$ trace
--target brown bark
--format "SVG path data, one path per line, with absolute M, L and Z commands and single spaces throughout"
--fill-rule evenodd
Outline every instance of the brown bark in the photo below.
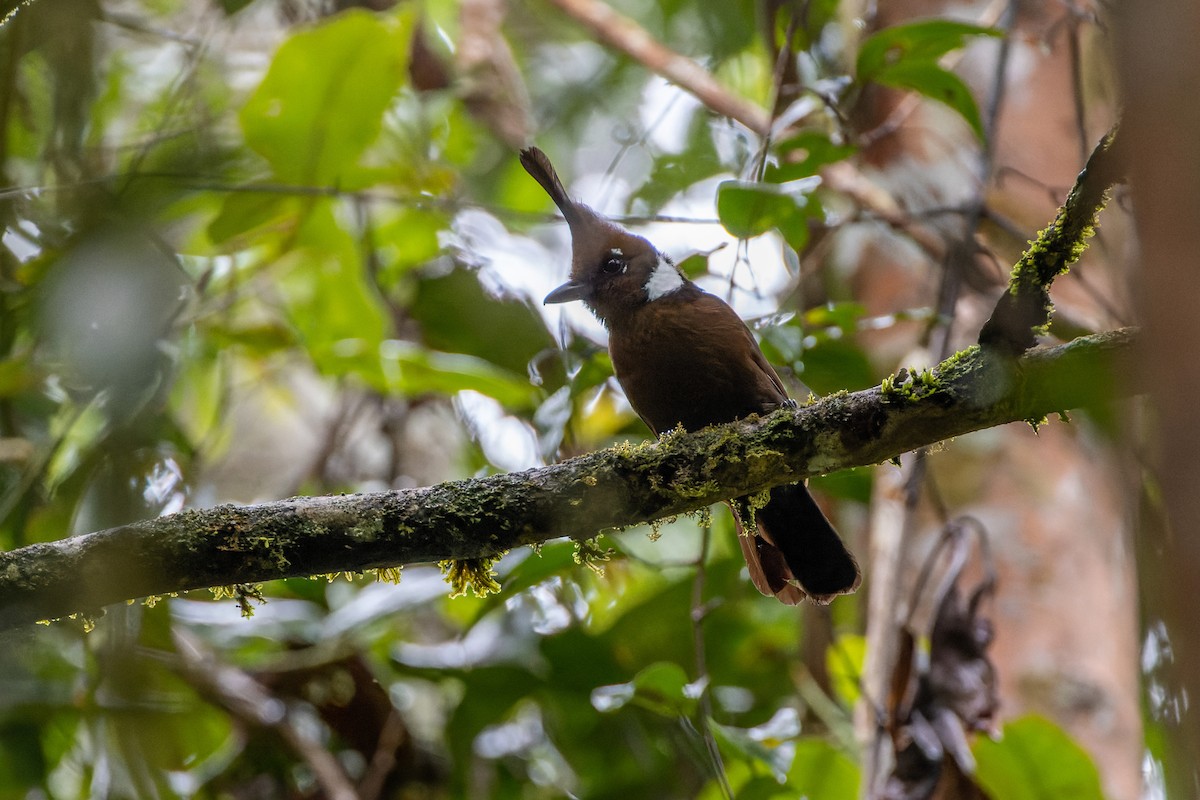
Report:
M 1165 622 L 1170 654 L 1160 654 L 1173 678 L 1166 690 L 1172 698 L 1151 713 L 1164 728 L 1167 789 L 1171 797 L 1195 797 L 1200 790 L 1200 771 L 1195 758 L 1200 749 L 1200 618 L 1196 613 L 1195 585 L 1200 569 L 1200 439 L 1196 399 L 1200 394 L 1200 365 L 1194 357 L 1200 347 L 1200 323 L 1195 306 L 1200 294 L 1200 272 L 1197 268 L 1200 238 L 1196 223 L 1200 218 L 1200 109 L 1195 96 L 1200 74 L 1195 42 L 1200 33 L 1200 6 L 1189 0 L 1172 0 L 1155 4 L 1122 3 L 1114 27 L 1118 37 L 1118 64 L 1123 83 L 1131 160 L 1131 178 L 1140 244 L 1141 298 L 1149 336 L 1142 365 L 1150 379 L 1157 416 L 1157 472 L 1169 522 L 1161 527 L 1145 526 L 1143 532 L 1152 537 L 1140 552 L 1149 557 L 1140 565 L 1148 620 Z

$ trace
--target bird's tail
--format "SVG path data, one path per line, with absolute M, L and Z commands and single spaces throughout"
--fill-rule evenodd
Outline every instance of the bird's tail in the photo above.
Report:
M 860 568 L 803 484 L 798 483 L 771 489 L 769 503 L 756 511 L 757 532 L 747 536 L 739 519 L 748 517 L 746 499 L 735 500 L 741 512 L 734 515 L 740 544 L 753 582 L 760 592 L 790 605 L 798 604 L 806 595 L 819 604 L 827 604 L 836 596 L 853 592 L 861 582 Z

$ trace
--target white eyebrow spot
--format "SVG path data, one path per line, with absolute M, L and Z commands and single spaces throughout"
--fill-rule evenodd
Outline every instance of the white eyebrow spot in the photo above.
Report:
M 646 282 L 645 287 L 648 301 L 652 302 L 683 287 L 684 279 L 675 266 L 665 255 L 659 253 L 657 265 Z
M 610 255 L 619 256 L 624 256 L 623 251 L 619 248 L 612 248 L 610 251 Z

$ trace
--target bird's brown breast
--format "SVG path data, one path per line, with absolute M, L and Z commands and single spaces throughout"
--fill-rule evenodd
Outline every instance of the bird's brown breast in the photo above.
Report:
M 680 424 L 688 431 L 774 409 L 788 398 L 781 382 L 763 355 L 748 328 L 728 305 L 718 298 L 690 285 L 610 322 L 610 350 L 616 374 L 633 408 L 654 431 L 660 434 Z

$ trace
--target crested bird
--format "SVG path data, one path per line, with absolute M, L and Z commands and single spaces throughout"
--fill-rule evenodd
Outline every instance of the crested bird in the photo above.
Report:
M 748 327 L 728 304 L 685 277 L 671 260 L 644 238 L 630 232 L 569 196 L 544 152 L 532 146 L 520 152 L 520 163 L 551 197 L 568 224 L 572 240 L 572 262 L 569 280 L 546 295 L 545 304 L 581 300 L 606 328 L 615 375 L 633 409 L 658 436 L 679 426 L 691 431 L 794 404 Z M 767 503 L 752 513 L 747 497 L 733 501 L 738 538 L 753 583 L 760 592 L 793 606 L 807 597 L 821 605 L 856 589 L 862 578 L 857 564 L 802 482 L 771 488 Z M 752 519 L 756 530 L 744 530 L 742 521 Z

